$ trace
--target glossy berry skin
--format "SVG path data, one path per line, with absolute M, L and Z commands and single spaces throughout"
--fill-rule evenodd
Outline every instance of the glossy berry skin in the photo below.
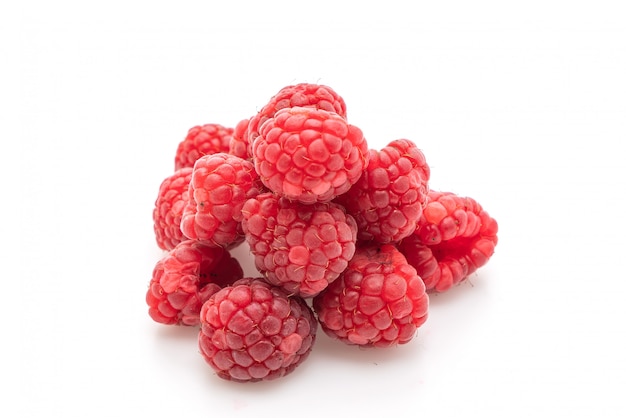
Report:
M 214 293 L 222 287 L 242 278 L 243 271 L 238 261 L 222 248 L 211 247 L 204 245 L 198 241 L 187 240 L 180 243 L 157 262 L 154 268 L 146 296 L 146 301 L 149 307 L 149 315 L 155 322 L 171 325 L 182 325 L 191 326 L 199 324 L 199 314 L 203 303 Z
M 252 149 L 248 137 L 248 128 L 250 120 L 248 119 L 242 119 L 235 127 L 231 140 L 229 144 L 228 153 L 239 157 L 243 159 L 248 159 L 248 160 L 252 158 Z
M 249 120 L 247 138 L 250 147 L 249 151 L 252 153 L 252 145 L 254 140 L 259 136 L 263 123 L 274 116 L 279 110 L 294 107 L 304 107 L 323 110 L 334 113 L 346 119 L 346 105 L 344 99 L 334 90 L 328 86 L 310 83 L 299 83 L 294 85 L 289 85 L 282 88 L 262 107 L 260 111 Z
M 261 278 L 244 278 L 217 292 L 201 307 L 201 329 L 198 340 L 201 355 L 221 379 L 239 382 L 254 382 L 279 378 L 289 374 L 308 357 L 316 338 L 317 324 L 313 312 L 303 299 L 296 297 L 290 297 L 281 289 L 272 286 Z
M 367 143 L 361 130 L 357 127 L 349 124 L 336 113 L 304 107 L 293 107 L 280 110 L 260 127 L 260 136 L 253 142 L 253 151 L 255 168 L 261 180 L 268 189 L 283 197 L 305 203 L 327 202 L 344 193 L 359 179 L 368 162 Z
M 370 240 L 380 243 L 394 243 L 413 233 L 427 199 L 430 175 L 430 169 L 422 152 L 411 140 L 399 139 L 391 142 L 379 151 L 369 149 L 369 164 L 356 184 L 346 193 L 337 199 L 356 220 L 359 230 L 359 240 Z
M 261 191 L 262 186 L 251 162 L 238 157 L 223 153 L 218 153 L 202 157 L 196 161 L 189 186 L 189 200 L 183 211 L 181 222 L 181 230 L 186 238 L 200 240 L 212 246 L 230 247 L 243 241 L 244 237 L 241 228 L 242 215 L 241 210 L 246 200 L 257 195 Z
M 430 191 L 429 201 L 424 210 L 415 233 L 404 239 L 398 246 L 410 264 L 414 266 L 422 278 L 428 291 L 437 292 L 444 292 L 463 281 L 471 274 L 487 263 L 494 253 L 497 242 L 498 223 L 482 207 L 477 201 L 469 197 L 462 197 L 450 192 Z
M 233 128 L 223 126 L 219 124 L 209 123 L 210 124 L 198 125 L 190 128 L 185 138 L 178 145 L 175 156 L 175 170 L 185 167 L 193 167 L 196 160 L 203 156 L 223 152 L 228 153 L 230 144 L 233 134 Z
M 178 170 L 173 174 L 164 179 L 159 188 L 158 194 L 153 211 L 153 226 L 157 245 L 164 250 L 170 250 L 182 241 L 186 239 L 183 234 L 180 228 L 180 224 L 184 208 L 189 198 L 188 192 L 189 184 L 191 180 L 192 168 L 185 167 Z
M 357 235 L 356 221 L 339 205 L 334 203 L 319 203 L 307 205 L 278 197 L 272 193 L 264 193 L 244 203 L 242 227 L 248 244 L 254 257 L 256 267 L 271 284 L 282 287 L 287 293 L 307 298 L 317 295 L 338 277 L 345 269 L 354 254 Z
M 386 347 L 406 343 L 413 339 L 418 329 L 427 319 L 429 300 L 424 284 L 414 268 L 408 264 L 404 256 L 392 245 L 367 244 L 359 247 L 344 273 L 325 290 L 313 299 L 313 307 L 324 332 L 330 336 L 348 344 L 370 347 Z

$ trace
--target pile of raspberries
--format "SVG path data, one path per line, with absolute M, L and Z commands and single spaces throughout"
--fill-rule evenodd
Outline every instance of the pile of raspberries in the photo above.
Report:
M 394 139 L 381 149 L 370 149 L 360 128 L 347 122 L 345 100 L 327 85 L 304 83 L 282 87 L 256 114 L 232 127 L 211 123 L 192 127 L 176 149 L 174 173 L 161 183 L 153 212 L 155 240 L 165 254 L 155 265 L 146 295 L 150 318 L 161 324 L 199 327 L 198 352 L 220 378 L 241 383 L 275 379 L 289 374 L 308 357 L 315 343 L 318 326 L 330 337 L 349 345 L 364 347 L 390 347 L 410 342 L 428 316 L 429 294 L 448 291 L 490 260 L 497 242 L 498 223 L 472 198 L 429 189 L 430 169 L 422 152 L 410 139 Z M 231 250 L 246 241 L 259 275 L 245 278 L 239 261 L 231 255 Z

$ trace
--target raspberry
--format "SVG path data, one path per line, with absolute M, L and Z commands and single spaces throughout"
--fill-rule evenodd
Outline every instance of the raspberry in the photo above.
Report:
M 249 125 L 249 119 L 243 119 L 235 126 L 232 138 L 229 145 L 228 153 L 239 157 L 243 159 L 251 159 L 252 157 L 251 145 L 249 143 L 247 130 Z
M 369 150 L 369 164 L 360 179 L 347 193 L 338 197 L 337 201 L 345 206 L 348 213 L 354 216 L 358 226 L 360 240 L 373 240 L 379 243 L 394 243 L 413 233 L 427 199 L 430 170 L 424 155 L 412 141 L 400 139 L 391 142 L 379 151 Z
M 473 198 L 457 196 L 455 193 L 430 191 L 428 203 L 424 210 L 415 233 L 404 239 L 398 246 L 410 264 L 414 266 L 424 281 L 428 291 L 443 292 L 463 281 L 480 267 L 486 264 L 493 254 L 497 241 L 498 224 Z
M 246 200 L 257 195 L 261 191 L 262 187 L 252 163 L 239 157 L 223 153 L 218 153 L 201 157 L 195 163 L 189 187 L 189 200 L 184 209 L 181 222 L 181 230 L 187 238 L 206 241 L 207 245 L 227 247 L 242 242 L 244 238 L 241 228 L 241 221 L 243 217 L 241 210 L 243 205 Z
M 146 301 L 149 307 L 149 315 L 156 322 L 165 324 L 193 326 L 199 324 L 199 314 L 203 303 L 214 293 L 222 287 L 243 278 L 243 271 L 237 260 L 231 257 L 229 252 L 221 248 L 209 247 L 198 241 L 187 240 L 180 243 L 156 263 L 146 296 Z
M 324 332 L 330 336 L 348 344 L 366 346 L 384 347 L 407 343 L 414 337 L 418 328 L 427 320 L 429 299 L 424 284 L 413 267 L 408 264 L 405 258 L 394 245 L 386 244 L 382 245 L 367 243 L 357 247 L 356 253 L 343 273 L 321 293 L 313 299 L 313 307 Z
M 250 147 L 259 135 L 263 123 L 274 116 L 281 109 L 293 107 L 305 107 L 324 110 L 335 113 L 344 118 L 346 117 L 346 108 L 345 101 L 329 86 L 307 83 L 298 83 L 300 84 L 286 86 L 279 90 L 259 112 L 249 120 L 248 134 Z
M 315 296 L 324 289 L 343 272 L 354 254 L 357 230 L 355 221 L 341 206 L 333 203 L 321 203 L 306 205 L 278 197 L 272 193 L 263 193 L 245 203 L 243 209 L 244 218 L 242 224 L 246 239 L 253 254 L 257 270 L 264 274 L 270 283 L 281 287 L 288 292 L 305 298 Z
M 368 162 L 367 144 L 360 129 L 356 126 L 350 125 L 338 114 L 322 110 L 300 107 L 293 107 L 280 110 L 262 125 L 260 135 L 253 143 L 253 151 L 255 168 L 265 186 L 279 195 L 305 203 L 326 202 L 347 191 L 359 178 Z
M 193 169 L 189 167 L 185 167 L 178 170 L 161 183 L 153 212 L 154 229 L 157 245 L 164 250 L 170 250 L 182 241 L 186 239 L 183 235 L 180 226 L 183 210 L 188 200 L 188 189 Z
M 233 133 L 233 128 L 225 127 L 219 124 L 212 123 L 192 127 L 183 141 L 180 142 L 177 148 L 175 156 L 175 170 L 185 167 L 193 167 L 196 160 L 203 156 L 221 152 L 228 152 L 230 143 Z
M 315 341 L 317 325 L 313 312 L 303 299 L 296 297 L 288 297 L 284 291 L 267 283 L 263 278 L 244 278 L 217 292 L 205 302 L 200 313 L 201 327 L 198 340 L 201 355 L 219 376 L 224 379 L 238 382 L 254 382 L 264 380 L 272 380 L 289 374 L 307 358 Z

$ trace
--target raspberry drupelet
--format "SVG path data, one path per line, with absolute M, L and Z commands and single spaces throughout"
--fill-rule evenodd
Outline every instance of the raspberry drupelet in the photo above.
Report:
M 198 241 L 188 240 L 180 243 L 157 262 L 154 268 L 146 296 L 146 302 L 149 307 L 149 315 L 155 322 L 171 325 L 184 325 L 191 326 L 199 324 L 199 314 L 203 303 L 214 293 L 222 287 L 242 278 L 244 273 L 237 260 L 231 256 L 227 250 L 220 248 L 206 246 Z
M 320 203 L 307 205 L 281 198 L 272 193 L 263 193 L 249 200 L 244 204 L 242 225 L 246 240 L 254 257 L 256 267 L 271 284 L 281 287 L 290 294 L 295 294 L 305 298 L 315 296 L 330 284 L 344 271 L 354 254 L 357 235 L 357 228 L 354 219 L 345 213 L 343 207 L 334 203 Z
M 157 245 L 164 250 L 170 250 L 182 241 L 186 239 L 183 234 L 180 228 L 180 224 L 184 208 L 189 198 L 188 190 L 191 179 L 192 171 L 192 167 L 185 167 L 178 170 L 173 174 L 169 176 L 161 183 L 153 211 L 153 226 Z
M 311 309 L 302 298 L 287 295 L 282 289 L 272 286 L 263 279 L 246 277 L 217 292 L 205 302 L 200 313 L 201 325 L 198 340 L 201 356 L 222 379 L 238 382 L 254 382 L 279 378 L 289 374 L 308 357 L 315 340 L 317 328 L 317 322 Z
M 359 240 L 371 240 L 381 243 L 394 243 L 413 233 L 427 199 L 430 175 L 430 169 L 422 152 L 411 140 L 399 139 L 391 142 L 379 151 L 369 149 L 369 162 L 360 179 L 347 192 L 335 199 L 345 207 L 348 213 L 354 216 L 359 230 Z
M 209 124 L 199 125 L 190 128 L 185 138 L 178 145 L 175 155 L 175 170 L 185 167 L 193 167 L 196 160 L 203 156 L 222 152 L 226 153 L 229 152 L 230 143 L 235 129 L 214 123 Z
M 414 233 L 400 242 L 398 247 L 422 278 L 428 291 L 443 292 L 463 281 L 480 267 L 484 266 L 493 255 L 497 241 L 498 223 L 490 216 L 474 198 L 462 197 L 450 192 L 430 191 L 428 203 L 425 208 Z
M 258 137 L 262 126 L 268 119 L 273 118 L 277 111 L 285 108 L 296 107 L 304 107 L 323 110 L 338 114 L 341 118 L 346 118 L 346 105 L 344 99 L 334 90 L 328 86 L 310 83 L 299 83 L 294 85 L 289 85 L 282 88 L 263 106 L 259 112 L 250 119 L 248 125 L 247 140 L 250 146 L 249 150 L 251 154 L 253 141 Z
M 313 307 L 324 332 L 334 338 L 349 344 L 370 347 L 386 347 L 406 343 L 413 339 L 418 329 L 427 319 L 429 300 L 424 284 L 414 268 L 408 264 L 405 258 L 393 245 L 387 244 L 381 245 L 368 243 L 358 246 L 354 256 L 343 273 L 321 293 L 313 299 Z
M 195 163 L 189 187 L 189 200 L 183 211 L 181 222 L 181 230 L 186 238 L 202 240 L 208 245 L 226 247 L 231 247 L 242 242 L 244 238 L 240 223 L 243 217 L 241 210 L 246 200 L 257 195 L 263 188 L 252 163 L 239 157 L 224 153 L 218 153 L 201 157 Z
M 248 128 L 250 120 L 248 119 L 242 119 L 235 127 L 229 146 L 228 151 L 229 154 L 237 156 L 243 159 L 247 159 L 248 160 L 252 158 L 252 149 L 248 139 Z
M 300 107 L 292 107 L 280 110 L 263 124 L 260 130 L 260 134 L 253 144 L 253 152 L 255 168 L 265 186 L 278 195 L 304 203 L 327 202 L 344 193 L 359 179 L 368 163 L 367 143 L 362 132 L 358 127 L 348 124 L 339 114 L 322 110 Z

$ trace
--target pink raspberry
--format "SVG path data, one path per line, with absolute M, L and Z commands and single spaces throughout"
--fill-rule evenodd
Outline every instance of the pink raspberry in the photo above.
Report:
M 231 257 L 228 251 L 221 248 L 207 246 L 198 241 L 188 240 L 180 243 L 159 260 L 154 267 L 148 290 L 146 294 L 146 301 L 149 307 L 149 315 L 156 322 L 165 324 L 193 326 L 199 324 L 199 314 L 203 303 L 214 293 L 222 287 L 242 278 L 244 273 L 237 260 Z
M 307 358 L 315 341 L 317 325 L 313 312 L 303 299 L 296 297 L 290 297 L 281 289 L 272 286 L 260 278 L 244 278 L 215 293 L 203 306 L 200 314 L 201 328 L 199 335 L 199 346 L 201 355 L 217 374 L 220 378 L 238 382 L 254 382 L 264 380 L 272 380 L 289 374 Z
M 180 226 L 183 210 L 189 198 L 188 190 L 191 179 L 192 172 L 192 168 L 185 167 L 178 170 L 173 174 L 169 176 L 161 183 L 153 212 L 153 217 L 154 229 L 157 245 L 164 250 L 170 250 L 182 241 L 186 239 L 183 235 Z
M 410 236 L 401 241 L 398 247 L 410 264 L 414 266 L 422 278 L 428 291 L 444 292 L 465 279 L 479 268 L 486 264 L 493 254 L 497 243 L 498 224 L 473 198 L 462 197 L 450 192 L 429 191 L 429 200 L 418 223 L 416 231 Z
M 185 167 L 193 167 L 196 160 L 203 156 L 221 152 L 228 152 L 230 143 L 233 133 L 233 128 L 225 127 L 219 124 L 211 123 L 192 127 L 188 132 L 186 137 L 178 145 L 175 156 L 175 170 Z
M 279 90 L 259 112 L 255 116 L 250 119 L 248 129 L 248 139 L 251 147 L 253 142 L 259 135 L 262 126 L 268 119 L 273 118 L 277 111 L 285 108 L 296 107 L 305 107 L 324 110 L 335 113 L 344 118 L 346 117 L 346 107 L 345 102 L 339 94 L 328 86 L 308 83 L 300 83 L 298 84 L 286 86 Z M 250 154 L 252 154 L 252 148 L 250 148 Z
M 228 153 L 239 157 L 243 159 L 252 159 L 252 149 L 248 139 L 248 133 L 249 119 L 243 119 L 235 126 L 232 138 L 229 145 Z
M 251 162 L 235 156 L 224 153 L 218 153 L 204 156 L 197 160 L 194 166 L 189 188 L 189 200 L 184 209 L 181 222 L 181 230 L 187 238 L 205 241 L 207 245 L 227 247 L 243 242 L 244 237 L 241 227 L 241 221 L 243 217 L 241 210 L 246 200 L 257 195 L 261 191 L 262 186 Z
M 313 307 L 324 332 L 330 336 L 348 344 L 367 346 L 385 347 L 409 342 L 415 335 L 418 328 L 427 320 L 429 299 L 424 284 L 414 268 L 408 264 L 404 256 L 391 244 L 380 245 L 368 243 L 358 247 L 354 256 L 343 273 L 321 293 L 313 299 Z
M 358 182 L 346 193 L 336 199 L 345 206 L 348 213 L 354 216 L 358 226 L 360 240 L 371 240 L 381 243 L 394 243 L 413 233 L 427 199 L 430 170 L 424 155 L 412 141 L 401 139 L 393 141 L 379 151 L 369 150 L 369 163 Z
M 341 206 L 333 203 L 321 203 L 306 205 L 278 197 L 272 193 L 263 193 L 245 203 L 243 209 L 244 218 L 242 224 L 246 239 L 254 256 L 256 268 L 265 275 L 268 282 L 281 287 L 290 294 L 295 294 L 305 298 L 315 296 L 336 279 L 345 269 L 354 254 L 357 230 L 355 221 Z
M 261 126 L 260 136 L 253 142 L 253 151 L 255 168 L 265 186 L 274 192 L 289 199 L 305 203 L 326 202 L 347 191 L 359 178 L 368 162 L 367 144 L 362 132 L 358 127 L 349 124 L 338 114 L 322 110 L 299 107 L 281 109 Z

